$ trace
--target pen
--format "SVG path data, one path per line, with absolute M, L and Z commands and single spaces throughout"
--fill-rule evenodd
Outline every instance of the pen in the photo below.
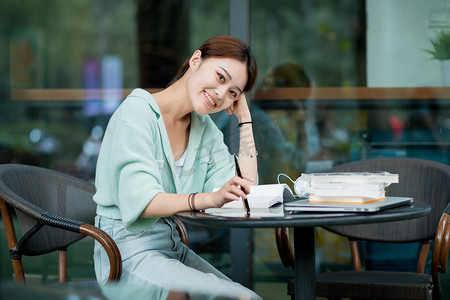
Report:
M 234 157 L 236 168 L 237 175 L 241 178 L 242 178 L 241 170 L 240 169 L 236 155 L 234 155 Z M 250 209 L 248 203 L 247 198 L 242 197 L 244 208 L 247 213 L 250 213 Z M 241 186 L 241 190 L 245 193 L 245 189 Z

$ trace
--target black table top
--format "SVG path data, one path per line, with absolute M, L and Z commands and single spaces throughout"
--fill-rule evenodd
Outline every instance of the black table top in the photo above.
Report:
M 431 209 L 429 204 L 421 202 L 413 202 L 412 204 L 388 209 L 373 213 L 363 213 L 359 212 L 351 213 L 322 213 L 310 212 L 294 213 L 284 210 L 284 214 L 271 216 L 266 214 L 265 216 L 253 215 L 246 216 L 245 212 L 242 208 L 242 216 L 233 216 L 213 215 L 202 212 L 193 212 L 189 211 L 177 213 L 177 216 L 183 221 L 190 224 L 214 227 L 247 228 L 263 228 L 286 227 L 304 227 L 325 226 L 340 225 L 361 224 L 382 222 L 395 221 L 416 218 L 424 216 L 430 213 Z

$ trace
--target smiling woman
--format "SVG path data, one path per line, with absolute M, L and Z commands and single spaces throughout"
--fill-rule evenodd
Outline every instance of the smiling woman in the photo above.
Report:
M 134 90 L 123 102 L 112 116 L 105 133 L 98 160 L 96 176 L 96 192 L 94 199 L 98 205 L 97 225 L 113 237 L 119 246 L 123 261 L 122 281 L 159 284 L 164 288 L 202 294 L 212 298 L 224 297 L 261 299 L 254 292 L 231 280 L 202 259 L 181 242 L 176 226 L 171 216 L 181 211 L 206 209 L 212 207 L 220 207 L 231 201 L 235 201 L 249 193 L 250 185 L 254 185 L 257 172 L 256 150 L 254 144 L 250 110 L 244 93 L 250 90 L 255 82 L 257 69 L 255 61 L 248 46 L 239 39 L 228 36 L 220 36 L 209 39 L 188 59 L 170 85 L 162 91 L 152 94 L 140 89 Z M 239 164 L 242 170 L 242 177 L 235 176 L 235 164 L 223 140 L 223 135 L 208 115 L 222 110 L 235 115 L 244 126 L 240 126 L 241 136 L 246 136 L 241 141 Z M 97 243 L 94 254 L 97 279 L 102 283 L 106 282 L 106 254 Z M 218 191 L 212 192 L 215 187 L 221 187 Z

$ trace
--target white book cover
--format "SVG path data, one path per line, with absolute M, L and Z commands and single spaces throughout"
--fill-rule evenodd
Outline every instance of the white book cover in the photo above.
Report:
M 352 189 L 356 189 L 377 190 L 375 191 L 384 190 L 388 185 L 389 187 L 390 183 L 358 183 L 356 184 L 352 182 L 314 182 L 310 184 L 310 187 L 314 189 L 322 189 L 339 190 Z
M 359 183 L 398 183 L 399 179 L 398 174 L 394 174 L 384 171 L 378 172 L 343 172 L 321 173 L 302 173 L 300 178 L 305 181 L 310 183 L 323 182 L 336 182 Z

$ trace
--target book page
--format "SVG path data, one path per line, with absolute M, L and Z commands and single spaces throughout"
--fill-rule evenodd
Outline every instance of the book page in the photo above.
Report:
M 288 185 L 284 184 L 266 184 L 264 185 L 250 186 L 250 192 L 247 197 L 250 209 L 251 210 L 254 208 L 266 208 L 271 207 L 278 203 L 283 203 L 284 199 L 294 199 L 293 194 Z M 233 201 L 226 204 L 221 208 L 243 208 L 243 204 L 242 199 L 238 201 Z
M 284 217 L 284 212 L 283 205 L 279 204 L 269 208 L 255 208 L 250 210 L 250 217 Z M 217 216 L 230 217 L 247 217 L 247 213 L 245 211 L 243 207 L 239 208 L 230 208 L 226 209 L 220 208 L 210 208 L 205 210 L 206 213 Z

